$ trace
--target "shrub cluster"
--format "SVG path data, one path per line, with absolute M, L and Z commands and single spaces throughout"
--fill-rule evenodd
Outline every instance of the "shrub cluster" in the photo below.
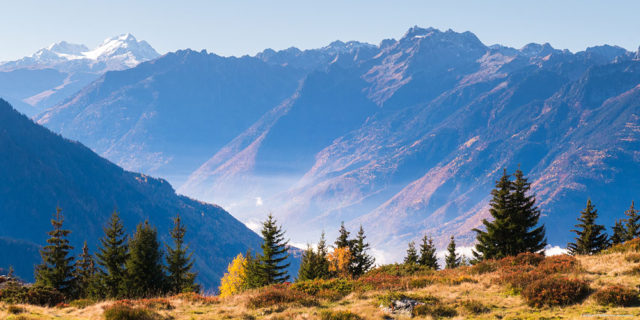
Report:
M 57 305 L 64 301 L 65 299 L 64 295 L 55 289 L 49 287 L 37 286 L 24 286 L 17 283 L 13 283 L 0 291 L 0 301 L 8 303 L 18 303 L 52 307 Z
M 353 281 L 346 279 L 339 279 L 336 278 L 327 280 L 320 279 L 301 281 L 297 282 L 292 285 L 292 289 L 300 291 L 319 298 L 334 301 L 340 299 L 354 291 L 355 287 L 355 283 Z
M 363 319 L 362 317 L 358 316 L 358 315 L 348 311 L 333 311 L 325 310 L 320 313 L 320 319 L 323 320 L 359 320 Z
M 377 297 L 378 304 L 383 306 L 390 307 L 394 301 L 407 300 L 414 300 L 421 303 L 430 304 L 435 304 L 440 302 L 438 298 L 430 295 L 423 296 L 394 291 L 391 291 Z
M 617 253 L 636 252 L 640 252 L 640 238 L 635 238 L 633 239 L 632 239 L 622 243 L 616 244 L 607 249 L 602 252 L 604 253 Z
M 431 275 L 437 272 L 432 268 L 417 264 L 399 264 L 395 264 L 383 265 L 371 270 L 364 275 L 367 276 L 376 276 L 381 274 L 393 276 L 398 276 L 402 277 L 411 276 L 420 276 Z
M 620 286 L 611 286 L 606 288 L 601 289 L 595 292 L 594 297 L 597 303 L 601 305 L 606 305 L 626 307 L 635 306 L 639 305 L 638 291 Z
M 553 276 L 534 281 L 530 284 L 522 291 L 522 295 L 529 306 L 537 307 L 548 306 L 564 306 L 580 302 L 587 296 L 590 290 L 588 285 L 585 281 L 558 276 Z
M 282 284 L 276 284 L 259 289 L 257 293 L 250 297 L 247 303 L 247 307 L 255 309 L 286 304 L 297 304 L 306 307 L 314 306 L 318 305 L 318 301 L 313 296 L 297 290 L 292 289 L 290 285 Z
M 104 309 L 103 316 L 105 320 L 158 320 L 162 319 L 160 315 L 147 308 L 143 307 L 136 307 L 129 304 L 120 302 L 117 302 L 105 308 Z
M 516 294 L 520 293 L 533 283 L 557 274 L 575 272 L 579 267 L 578 261 L 574 257 L 566 255 L 555 256 L 539 259 L 537 254 L 525 253 L 517 256 L 503 259 L 496 262 L 500 267 L 497 282 L 509 285 L 510 289 Z

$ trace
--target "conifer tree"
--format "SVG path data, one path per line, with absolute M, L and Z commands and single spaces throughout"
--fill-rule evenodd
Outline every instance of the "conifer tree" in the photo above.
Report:
M 612 245 L 614 245 L 622 243 L 625 241 L 627 236 L 625 226 L 624 228 L 623 221 L 619 219 L 617 219 L 613 228 L 613 234 L 610 239 L 611 246 Z
M 606 227 L 594 223 L 598 216 L 597 211 L 589 198 L 585 209 L 581 211 L 581 215 L 578 219 L 579 223 L 574 227 L 578 228 L 570 231 L 573 232 L 577 235 L 575 242 L 567 244 L 568 250 L 571 255 L 590 255 L 598 252 L 606 248 L 608 244 L 607 236 L 604 232 Z
M 415 242 L 411 240 L 408 244 L 408 247 L 406 255 L 404 259 L 404 264 L 410 265 L 414 265 L 418 263 L 418 255 L 415 246 Z
M 630 207 L 625 213 L 627 217 L 626 222 L 626 234 L 625 241 L 631 240 L 639 236 L 640 236 L 640 215 L 638 215 L 638 210 L 636 210 L 634 206 L 633 200 Z
M 262 287 L 267 285 L 266 279 L 263 275 L 263 270 L 260 265 L 261 256 L 257 254 L 255 255 L 252 254 L 251 250 L 248 250 L 245 256 L 245 269 L 243 281 L 243 289 L 253 289 Z
M 349 239 L 350 232 L 345 228 L 344 222 L 342 222 L 341 225 L 339 232 L 339 235 L 337 239 L 334 244 L 336 248 L 342 248 L 346 247 L 350 249 L 351 251 L 353 241 Z
M 456 252 L 456 245 L 455 241 L 454 236 L 451 236 L 450 242 L 447 248 L 448 253 L 445 257 L 446 268 L 448 269 L 452 269 L 456 268 L 460 266 L 462 261 L 461 259 Z
M 418 262 L 419 265 L 425 266 L 438 271 L 439 267 L 436 255 L 436 249 L 432 238 L 429 238 L 425 235 L 422 240 L 422 243 L 420 247 L 420 256 Z
M 332 276 L 329 270 L 328 249 L 326 243 L 325 235 L 324 230 L 321 235 L 320 241 L 318 243 L 317 248 L 316 259 L 317 257 L 316 265 L 316 269 L 315 273 L 317 278 L 322 279 L 328 279 Z
M 103 295 L 108 298 L 117 298 L 122 296 L 126 277 L 125 263 L 128 256 L 128 238 L 125 232 L 124 227 L 117 211 L 114 211 L 111 216 L 104 229 L 105 236 L 100 240 L 100 247 L 96 254 L 97 262 L 100 267 L 99 274 L 100 285 L 103 287 Z
M 491 193 L 493 197 L 490 203 L 490 211 L 493 221 L 483 220 L 483 224 L 486 230 L 472 229 L 477 235 L 477 244 L 473 253 L 476 260 L 499 258 L 516 255 L 523 252 L 538 252 L 546 246 L 545 232 L 544 225 L 535 228 L 539 221 L 540 213 L 535 204 L 535 197 L 527 195 L 530 190 L 530 184 L 519 168 L 515 174 L 516 180 L 512 182 L 505 168 L 502 178 L 496 182 L 496 186 Z
M 93 297 L 98 294 L 97 289 L 97 271 L 93 257 L 90 253 L 86 242 L 85 240 L 81 253 L 76 261 L 75 273 L 76 283 L 76 289 L 77 291 L 76 296 L 82 298 Z
M 318 260 L 316 254 L 311 246 L 307 244 L 307 248 L 302 255 L 301 263 L 299 268 L 297 280 L 301 281 L 310 280 L 318 279 L 318 275 L 316 273 L 315 263 Z
M 161 247 L 157 237 L 157 231 L 146 221 L 137 226 L 136 231 L 129 244 L 129 254 L 126 262 L 127 278 L 126 282 L 129 296 L 136 297 L 154 296 L 162 293 L 165 286 L 165 276 L 163 272 Z
M 192 257 L 193 252 L 188 252 L 189 248 L 184 239 L 186 232 L 186 228 L 181 222 L 179 215 L 174 218 L 174 227 L 170 233 L 174 243 L 174 247 L 167 246 L 167 283 L 169 291 L 174 293 L 199 291 L 199 286 L 195 284 L 196 273 L 190 272 L 194 264 Z
M 74 258 L 70 253 L 73 249 L 67 238 L 71 231 L 63 229 L 64 218 L 61 209 L 57 208 L 54 217 L 51 221 L 53 227 L 52 231 L 48 232 L 49 238 L 46 245 L 41 251 L 42 263 L 36 267 L 35 272 L 36 284 L 53 288 L 58 290 L 68 297 L 72 295 L 75 283 L 74 273 L 75 271 L 74 262 Z
M 267 285 L 269 284 L 282 283 L 289 279 L 286 269 L 290 264 L 284 262 L 289 258 L 288 249 L 288 241 L 285 241 L 284 236 L 284 232 L 280 226 L 278 226 L 276 221 L 270 213 L 263 225 L 262 232 L 263 242 L 261 246 L 262 250 L 262 254 L 260 257 L 260 267 L 262 270 L 262 275 Z
M 369 270 L 374 265 L 375 259 L 370 255 L 366 252 L 369 250 L 369 244 L 365 242 L 366 237 L 362 226 L 361 225 L 356 238 L 353 242 L 352 259 L 351 271 L 352 277 L 356 278 L 359 277 Z

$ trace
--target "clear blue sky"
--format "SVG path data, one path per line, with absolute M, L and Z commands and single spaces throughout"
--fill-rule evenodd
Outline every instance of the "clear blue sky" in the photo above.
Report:
M 311 48 L 323 46 L 334 40 L 359 40 L 377 44 L 383 38 L 398 38 L 412 25 L 473 32 L 486 44 L 499 43 L 519 48 L 528 42 L 550 42 L 554 47 L 578 51 L 596 44 L 614 44 L 635 51 L 640 44 L 640 1 L 634 0 L 627 1 L 611 0 L 606 1 L 578 0 L 496 1 L 488 0 L 462 1 L 392 0 L 388 1 L 366 0 L 326 0 L 316 1 L 294 0 L 164 1 L 79 0 L 67 1 L 0 0 L 0 61 L 19 58 L 57 41 L 65 40 L 93 47 L 107 37 L 128 32 L 147 41 L 161 53 L 184 48 L 203 49 L 223 55 L 255 54 L 265 48 L 283 49 L 292 46 Z

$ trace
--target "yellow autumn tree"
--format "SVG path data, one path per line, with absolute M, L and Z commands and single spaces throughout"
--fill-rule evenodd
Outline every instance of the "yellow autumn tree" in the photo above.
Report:
M 329 271 L 337 274 L 338 276 L 346 278 L 350 277 L 350 272 L 349 268 L 351 264 L 352 259 L 352 255 L 348 247 L 340 247 L 335 249 L 330 253 L 326 256 L 329 262 Z
M 238 254 L 234 259 L 228 266 L 227 272 L 224 275 L 221 280 L 221 283 L 219 287 L 220 297 L 227 297 L 240 292 L 243 286 L 246 272 L 246 258 L 242 254 Z

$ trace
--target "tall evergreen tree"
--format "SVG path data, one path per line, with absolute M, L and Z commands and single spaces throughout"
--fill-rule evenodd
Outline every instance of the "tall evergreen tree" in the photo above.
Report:
M 42 263 L 36 267 L 35 272 L 36 284 L 54 288 L 58 290 L 68 297 L 72 295 L 75 283 L 74 273 L 75 271 L 74 262 L 74 258 L 70 253 L 73 249 L 67 238 L 71 231 L 63 229 L 64 218 L 61 209 L 57 208 L 54 217 L 51 221 L 53 227 L 52 231 L 48 232 L 49 238 L 46 245 L 41 251 Z
M 366 237 L 362 226 L 361 225 L 356 238 L 353 242 L 352 256 L 351 275 L 355 278 L 359 277 L 369 270 L 374 265 L 375 259 L 370 255 L 366 252 L 369 250 L 369 244 L 365 242 Z
M 406 255 L 404 259 L 404 264 L 413 265 L 414 265 L 418 263 L 418 255 L 415 246 L 415 242 L 411 240 L 408 244 L 408 247 Z
M 316 268 L 315 264 L 318 259 L 317 254 L 310 245 L 307 245 L 307 249 L 303 252 L 299 269 L 298 276 L 297 280 L 301 281 L 310 280 L 318 279 L 318 275 L 316 273 Z
M 636 238 L 640 235 L 640 215 L 638 215 L 638 210 L 636 210 L 634 206 L 634 202 L 632 201 L 630 208 L 624 213 L 627 217 L 626 222 L 626 235 L 625 240 L 627 241 Z
M 162 293 L 165 286 L 165 275 L 163 271 L 162 260 L 162 253 L 160 244 L 157 238 L 157 230 L 146 221 L 137 226 L 136 231 L 129 244 L 129 255 L 126 262 L 127 278 L 126 282 L 129 296 L 136 297 L 154 296 Z
M 289 279 L 286 269 L 290 264 L 284 262 L 289 258 L 288 249 L 288 241 L 285 241 L 284 236 L 284 232 L 280 226 L 278 226 L 276 221 L 270 213 L 263 225 L 262 232 L 263 242 L 261 246 L 262 250 L 262 254 L 260 258 L 260 265 L 266 284 L 283 283 Z
M 331 277 L 331 272 L 329 271 L 328 250 L 326 243 L 325 234 L 323 230 L 320 240 L 317 245 L 317 249 L 316 273 L 317 278 L 323 279 L 327 279 Z
M 425 235 L 422 239 L 422 243 L 420 247 L 420 256 L 418 260 L 418 264 L 424 266 L 428 267 L 437 271 L 439 268 L 436 255 L 436 248 L 433 243 L 433 239 L 429 238 Z
M 496 182 L 496 186 L 491 193 L 493 197 L 490 203 L 490 211 L 493 221 L 483 220 L 483 224 L 486 230 L 472 229 L 477 235 L 477 244 L 473 253 L 476 260 L 496 258 L 516 255 L 523 252 L 538 252 L 546 246 L 545 232 L 544 225 L 535 228 L 539 221 L 540 213 L 535 204 L 535 198 L 529 195 L 530 184 L 520 169 L 515 172 L 515 181 L 511 181 L 505 169 L 502 178 Z
M 96 254 L 97 262 L 101 269 L 99 273 L 100 284 L 104 290 L 103 295 L 108 298 L 116 298 L 121 296 L 123 292 L 126 275 L 125 263 L 128 256 L 128 238 L 125 232 L 124 227 L 117 211 L 114 211 L 103 230 L 105 234 L 100 241 L 100 247 Z
M 596 224 L 595 221 L 598 216 L 597 211 L 589 198 L 585 209 L 581 211 L 581 215 L 578 219 L 579 223 L 574 227 L 578 228 L 570 231 L 573 232 L 577 235 L 574 242 L 567 245 L 570 254 L 574 255 L 578 254 L 583 255 L 590 255 L 598 252 L 606 248 L 608 244 L 607 235 L 606 235 L 604 226 Z
M 245 256 L 245 272 L 243 282 L 243 289 L 250 289 L 259 288 L 267 285 L 265 278 L 263 275 L 263 271 L 260 265 L 260 257 L 257 253 L 256 255 L 252 254 L 251 250 L 248 250 Z
M 615 224 L 612 229 L 613 233 L 610 239 L 610 245 L 614 245 L 622 243 L 626 240 L 627 234 L 622 220 L 618 219 L 619 220 L 616 220 Z
M 445 257 L 446 268 L 449 269 L 453 269 L 459 267 L 461 264 L 461 260 L 460 256 L 456 253 L 456 245 L 455 241 L 454 236 L 451 236 L 450 242 L 447 248 L 448 253 Z
M 193 253 L 189 252 L 189 248 L 184 239 L 186 232 L 186 228 L 182 223 L 179 215 L 174 218 L 174 227 L 170 233 L 174 243 L 174 247 L 167 246 L 167 280 L 168 290 L 174 293 L 199 291 L 199 286 L 195 284 L 195 280 L 196 274 L 191 271 L 194 261 L 192 257 Z
M 348 247 L 351 251 L 353 242 L 349 237 L 350 233 L 346 228 L 343 221 L 342 221 L 341 226 L 339 231 L 339 235 L 334 244 L 336 248 L 341 248 Z
M 75 296 L 84 298 L 96 296 L 97 286 L 97 271 L 93 257 L 90 253 L 86 240 L 85 240 L 81 253 L 76 261 L 75 273 L 76 283 L 76 288 L 77 292 Z
M 327 251 L 325 236 L 323 231 L 315 252 L 311 246 L 308 246 L 307 250 L 303 253 L 301 265 L 298 274 L 298 280 L 328 279 L 332 276 L 329 270 L 329 262 L 327 256 L 328 252 Z

